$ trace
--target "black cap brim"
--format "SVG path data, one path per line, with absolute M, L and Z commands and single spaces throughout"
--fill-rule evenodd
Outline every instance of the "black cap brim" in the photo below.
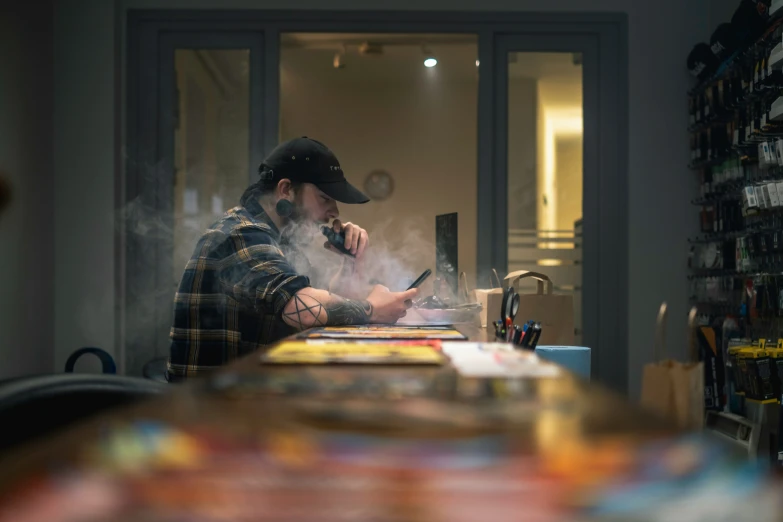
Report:
M 367 196 L 357 189 L 346 180 L 342 180 L 336 182 L 316 183 L 315 185 L 323 192 L 330 197 L 339 202 L 349 204 L 362 204 L 371 201 Z

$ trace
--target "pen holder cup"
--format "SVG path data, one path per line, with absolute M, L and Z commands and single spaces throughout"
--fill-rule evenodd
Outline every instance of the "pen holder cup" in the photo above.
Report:
M 589 381 L 591 376 L 591 349 L 587 347 L 573 346 L 551 346 L 541 345 L 536 347 L 535 352 L 541 359 L 557 364 L 581 378 Z

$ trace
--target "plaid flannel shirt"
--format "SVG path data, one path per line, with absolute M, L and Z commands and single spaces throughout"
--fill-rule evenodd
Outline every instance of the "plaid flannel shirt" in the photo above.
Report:
M 294 333 L 293 329 L 282 321 L 282 311 L 289 299 L 298 291 L 311 285 L 309 278 L 297 273 L 287 260 L 281 248 L 280 232 L 256 201 L 251 201 L 246 207 L 238 206 L 226 212 L 200 239 L 186 267 L 174 299 L 174 319 L 170 334 L 171 344 L 168 366 L 169 379 L 173 381 L 200 375 L 217 368 L 238 357 L 245 355 Z

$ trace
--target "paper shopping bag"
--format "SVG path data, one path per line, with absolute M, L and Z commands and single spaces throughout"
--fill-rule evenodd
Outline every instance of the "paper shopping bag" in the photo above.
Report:
M 689 362 L 682 362 L 666 359 L 665 331 L 667 314 L 667 307 L 664 302 L 660 308 L 657 322 L 654 361 L 644 367 L 642 379 L 641 405 L 673 421 L 680 427 L 686 429 L 698 429 L 703 426 L 704 412 L 704 364 L 697 361 L 698 354 L 693 333 L 696 327 L 696 310 L 692 308 L 689 320 L 689 325 L 691 334 L 689 338 Z
M 529 320 L 540 322 L 541 326 L 541 336 L 537 344 L 543 345 L 570 346 L 574 344 L 574 316 L 573 299 L 571 295 L 561 295 L 553 293 L 553 283 L 548 276 L 540 273 L 521 270 L 508 274 L 504 281 L 506 287 L 513 286 L 515 290 L 520 296 L 518 313 L 515 318 L 515 324 L 522 325 Z M 537 279 L 537 294 L 522 293 L 521 282 L 527 278 Z M 501 295 L 498 300 L 503 300 Z M 498 304 L 498 315 L 500 309 Z
M 674 361 L 660 361 L 648 364 L 644 366 L 642 378 L 641 401 L 642 406 L 664 417 L 673 417 L 675 410 L 671 369 Z
M 684 428 L 693 429 L 699 429 L 703 427 L 704 417 L 704 366 L 702 362 L 695 362 L 691 363 L 675 363 L 672 369 L 672 385 L 676 408 L 676 418 L 679 425 Z
M 486 289 L 474 289 L 472 293 L 472 300 L 482 305 L 480 313 L 481 328 L 486 327 L 493 322 L 500 319 L 501 305 L 503 291 L 497 271 L 492 269 L 497 285 L 496 287 L 490 275 L 490 288 Z

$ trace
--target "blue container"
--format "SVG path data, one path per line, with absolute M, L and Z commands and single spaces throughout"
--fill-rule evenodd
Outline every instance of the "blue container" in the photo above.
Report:
M 535 353 L 542 359 L 552 362 L 561 366 L 573 373 L 579 377 L 589 381 L 591 374 L 591 349 L 587 347 L 573 346 L 536 346 Z

